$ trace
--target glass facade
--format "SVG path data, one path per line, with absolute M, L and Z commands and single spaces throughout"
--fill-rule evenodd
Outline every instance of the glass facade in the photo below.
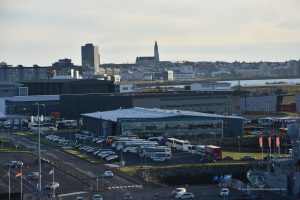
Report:
M 222 137 L 223 129 L 225 125 L 221 119 L 198 120 L 184 119 L 176 119 L 170 120 L 156 119 L 152 120 L 148 119 L 144 121 L 140 120 L 132 121 L 134 120 L 128 121 L 122 121 L 120 124 L 120 130 L 122 135 L 129 135 L 148 136 L 158 136 L 163 135 L 168 137 L 179 136 L 194 136 L 217 137 Z

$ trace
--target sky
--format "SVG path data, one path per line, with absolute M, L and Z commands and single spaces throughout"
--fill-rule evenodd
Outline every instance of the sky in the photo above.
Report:
M 28 66 L 35 64 L 42 66 L 49 66 L 61 58 L 69 58 L 77 65 L 81 65 L 81 46 L 87 43 L 92 43 L 99 46 L 100 56 L 100 63 L 134 63 L 136 56 L 154 56 L 154 42 L 158 41 L 160 59 L 166 61 L 244 61 L 248 62 L 259 61 L 284 61 L 292 59 L 300 60 L 300 0 L 174 0 L 86 0 L 82 1 L 76 0 L 0 0 L 0 61 L 14 66 L 20 64 Z

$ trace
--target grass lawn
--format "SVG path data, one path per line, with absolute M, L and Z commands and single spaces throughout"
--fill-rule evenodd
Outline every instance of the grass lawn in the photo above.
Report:
M 100 163 L 102 162 L 98 159 L 81 152 L 73 149 L 64 149 L 64 151 L 68 153 L 83 159 L 89 161 L 87 162 L 96 163 Z
M 37 134 L 33 134 L 30 132 L 14 132 L 13 135 L 24 137 L 33 141 L 38 142 L 38 136 Z M 42 144 L 53 147 L 57 147 L 58 145 L 55 143 L 43 138 L 41 134 L 41 144 Z
M 0 148 L 0 152 L 13 151 L 17 150 L 14 148 L 2 148 L 4 149 Z
M 249 155 L 255 157 L 257 161 L 262 159 L 262 153 L 260 152 L 261 153 L 255 152 L 233 152 L 223 151 L 222 154 L 223 159 L 225 156 L 229 156 L 233 157 L 234 160 L 240 160 L 240 157 L 245 155 Z M 281 154 L 282 157 L 288 156 L 285 154 Z M 263 156 L 266 156 L 267 154 L 268 153 L 264 152 Z
M 189 167 L 206 166 L 217 166 L 234 165 L 239 165 L 246 164 L 248 163 L 238 162 L 233 162 L 221 163 L 215 162 L 217 163 L 206 163 L 205 165 L 203 164 L 191 164 L 173 165 L 155 166 L 147 166 L 149 165 L 144 166 L 141 168 L 141 166 L 132 166 L 124 167 L 120 168 L 120 171 L 127 173 L 131 173 L 139 169 L 154 169 L 168 168 L 172 168 Z

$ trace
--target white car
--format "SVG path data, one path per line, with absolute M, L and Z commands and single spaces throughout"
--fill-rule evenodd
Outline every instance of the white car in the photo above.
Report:
M 105 171 L 105 173 L 101 176 L 104 177 L 113 177 L 113 172 L 111 171 Z
M 100 139 L 95 142 L 98 144 L 100 144 L 106 140 L 104 139 Z
M 124 149 L 123 147 L 123 152 L 126 153 L 135 153 L 136 155 L 138 148 L 139 147 L 125 147 Z
M 172 192 L 172 196 L 175 196 L 181 193 L 187 192 L 186 191 L 186 189 L 184 188 L 177 188 L 173 191 Z
M 229 195 L 229 189 L 227 188 L 222 188 L 220 192 L 220 196 L 223 197 L 228 197 Z
M 109 162 L 115 160 L 119 158 L 119 156 L 118 156 L 114 154 L 114 155 L 107 156 L 105 159 L 107 159 L 105 160 Z
M 184 193 L 180 193 L 174 197 L 177 199 L 181 199 L 179 200 L 186 199 L 194 199 L 194 194 L 189 192 L 182 192 Z

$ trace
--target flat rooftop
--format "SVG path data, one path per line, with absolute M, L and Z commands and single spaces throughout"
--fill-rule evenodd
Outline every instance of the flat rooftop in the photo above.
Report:
M 151 109 L 147 108 L 135 107 L 136 108 L 124 109 L 120 109 L 109 111 L 100 112 L 86 113 L 81 116 L 85 116 L 98 119 L 108 120 L 116 122 L 117 120 L 121 118 L 125 119 L 136 118 L 163 118 L 167 117 L 184 116 L 206 117 L 225 118 L 231 118 L 244 119 L 244 118 L 236 116 L 227 116 L 223 115 L 211 114 L 196 112 L 189 111 L 173 110 Z
M 6 97 L 4 98 L 5 100 L 13 102 L 27 102 L 44 101 L 58 101 L 60 100 L 60 96 L 58 95 L 35 95 L 31 96 L 22 96 Z

